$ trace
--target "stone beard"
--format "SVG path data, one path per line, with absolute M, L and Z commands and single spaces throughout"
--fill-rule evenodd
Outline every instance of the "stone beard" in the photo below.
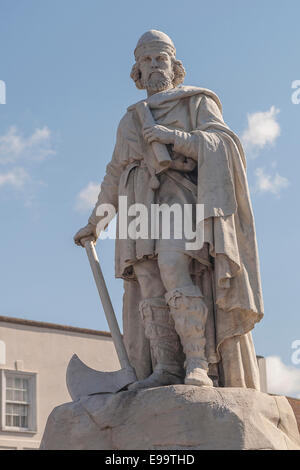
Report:
M 172 86 L 173 81 L 174 77 L 174 73 L 170 74 L 168 74 L 161 70 L 158 70 L 154 72 L 146 79 L 141 78 L 141 83 L 143 87 L 144 88 L 150 91 L 152 94 L 156 92 L 160 92 L 167 89 L 171 88 Z

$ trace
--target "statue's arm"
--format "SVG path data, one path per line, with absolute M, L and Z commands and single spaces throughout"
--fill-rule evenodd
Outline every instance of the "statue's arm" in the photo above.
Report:
M 74 243 L 82 247 L 82 239 L 91 237 L 95 242 L 100 234 L 96 231 L 97 226 L 105 216 L 106 221 L 107 219 L 107 212 L 103 215 L 97 215 L 99 206 L 103 204 L 113 206 L 115 214 L 118 210 L 118 190 L 119 182 L 122 171 L 122 166 L 120 165 L 118 153 L 119 143 L 119 132 L 117 136 L 117 141 L 112 158 L 106 169 L 106 173 L 102 182 L 101 187 L 96 204 L 88 220 L 88 224 L 77 232 L 74 237 Z M 109 221 L 104 225 L 108 226 Z M 113 218 L 113 214 L 111 218 Z
M 102 182 L 101 187 L 96 204 L 88 220 L 90 224 L 97 225 L 101 218 L 97 214 L 98 207 L 102 204 L 109 204 L 113 206 L 116 212 L 118 211 L 118 189 L 122 168 L 118 160 L 116 148 L 115 149 L 112 158 L 111 162 L 107 165 L 106 169 L 106 173 Z
M 174 151 L 187 157 L 197 160 L 199 159 L 199 144 L 204 142 L 207 145 L 211 146 L 212 148 L 217 146 L 219 141 L 218 135 L 213 132 L 207 132 L 200 130 L 205 128 L 207 124 L 220 124 L 225 127 L 221 111 L 215 101 L 210 97 L 204 95 L 197 110 L 197 116 L 196 129 L 190 132 L 186 132 L 178 130 L 175 130 L 174 145 Z
M 194 135 L 190 133 L 178 130 L 175 130 L 174 143 L 173 149 L 175 153 L 181 154 L 192 159 L 197 161 L 198 157 L 199 141 L 199 136 Z
M 227 128 L 223 120 L 222 114 L 216 102 L 211 97 L 204 95 L 201 100 L 199 106 L 194 109 L 196 120 L 195 130 L 194 128 L 191 132 L 182 131 L 177 129 L 173 130 L 161 125 L 157 125 L 146 128 L 143 133 L 144 137 L 149 144 L 155 141 L 165 144 L 172 144 L 175 153 L 197 161 L 199 160 L 199 145 L 205 141 L 207 145 L 216 146 L 220 140 L 216 133 L 211 131 L 212 127 L 217 124 L 223 128 Z M 204 131 L 209 128 L 209 132 Z

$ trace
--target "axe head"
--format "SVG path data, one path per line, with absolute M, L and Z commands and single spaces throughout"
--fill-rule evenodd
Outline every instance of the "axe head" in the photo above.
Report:
M 105 372 L 97 371 L 85 365 L 75 353 L 69 363 L 66 374 L 66 381 L 68 390 L 73 401 L 79 400 L 82 397 L 94 394 L 103 393 L 115 393 L 123 389 L 130 384 L 136 381 L 137 379 L 134 369 L 130 367 L 111 372 Z

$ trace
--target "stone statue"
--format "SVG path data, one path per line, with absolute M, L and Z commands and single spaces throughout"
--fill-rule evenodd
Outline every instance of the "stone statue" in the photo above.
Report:
M 98 200 L 86 226 L 77 232 L 74 239 L 78 246 L 85 237 L 98 238 L 103 215 L 99 215 L 98 207 L 110 203 L 118 213 L 118 227 L 120 223 L 119 196 L 127 197 L 128 205 L 141 204 L 150 210 L 153 204 L 189 206 L 204 205 L 204 242 L 199 249 L 188 249 L 186 236 L 176 237 L 176 224 L 171 222 L 170 235 L 166 240 L 159 231 L 159 237 L 135 238 L 116 237 L 115 276 L 124 279 L 125 290 L 123 311 L 124 339 L 131 363 L 136 370 L 139 380 L 130 386 L 131 390 L 183 383 L 200 386 L 243 387 L 259 390 L 259 375 L 251 331 L 263 315 L 263 306 L 254 222 L 246 175 L 246 162 L 242 146 L 238 138 L 223 121 L 221 102 L 214 92 L 203 88 L 182 85 L 185 75 L 184 67 L 176 57 L 175 45 L 164 32 L 149 30 L 139 39 L 135 51 L 135 63 L 130 74 L 138 89 L 147 90 L 147 99 L 142 102 L 153 119 L 152 125 L 142 116 L 140 103 L 130 106 L 119 124 L 115 149 L 104 178 Z M 169 161 L 162 172 L 155 155 L 155 142 L 168 149 Z M 193 227 L 197 223 L 193 213 Z
M 86 393 L 72 397 L 73 401 L 56 407 L 49 416 L 41 445 L 43 450 L 145 450 L 212 449 L 279 450 L 300 449 L 300 438 L 294 413 L 286 398 L 260 392 L 259 375 L 251 331 L 263 315 L 263 308 L 254 223 L 247 182 L 245 156 L 239 139 L 223 121 L 221 103 L 215 93 L 204 88 L 181 86 L 185 73 L 182 63 L 176 59 L 174 44 L 167 35 L 151 29 L 141 37 L 135 50 L 135 62 L 131 75 L 138 88 L 147 90 L 147 98 L 129 107 L 118 128 L 116 146 L 102 183 L 98 200 L 86 226 L 75 235 L 75 244 L 91 247 L 114 214 L 118 213 L 115 261 L 116 276 L 124 279 L 123 318 L 124 340 L 130 363 L 135 369 L 138 380 L 117 393 Z M 180 224 L 185 230 L 188 219 L 193 230 L 178 231 Z M 184 213 L 187 207 L 189 216 L 180 220 L 176 215 Z M 148 217 L 157 206 L 159 218 Z M 169 223 L 165 234 L 163 224 L 167 217 Z M 95 375 L 106 374 L 88 369 Z

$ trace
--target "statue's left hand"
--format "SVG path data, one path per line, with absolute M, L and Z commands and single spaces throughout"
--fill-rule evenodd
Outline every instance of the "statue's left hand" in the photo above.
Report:
M 154 125 L 156 126 L 146 128 L 143 133 L 144 137 L 148 144 L 150 144 L 155 141 L 164 144 L 174 144 L 175 140 L 175 131 L 171 130 L 164 126 L 158 125 Z

